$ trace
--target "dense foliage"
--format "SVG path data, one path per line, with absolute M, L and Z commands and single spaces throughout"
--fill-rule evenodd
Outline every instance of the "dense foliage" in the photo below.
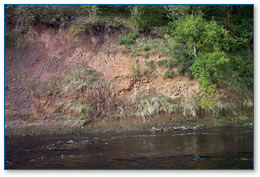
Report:
M 173 65 L 179 67 L 179 74 L 186 74 L 197 79 L 200 85 L 201 91 L 210 97 L 214 96 L 218 87 L 227 87 L 248 96 L 253 94 L 253 5 L 5 5 L 5 23 L 14 26 L 15 30 L 11 33 L 18 42 L 21 36 L 23 40 L 29 39 L 34 33 L 32 27 L 36 25 L 46 25 L 52 27 L 64 27 L 70 29 L 71 33 L 75 35 L 86 32 L 90 32 L 96 29 L 98 25 L 102 25 L 106 28 L 112 27 L 120 29 L 126 29 L 127 33 L 120 43 L 129 47 L 135 44 L 138 37 L 143 36 L 160 37 L 164 39 L 173 39 L 174 42 L 168 46 L 169 50 L 167 55 L 175 60 L 169 60 L 167 66 L 169 67 L 164 77 L 171 78 L 175 76 L 171 69 Z M 6 39 L 10 39 L 10 34 L 6 32 Z
M 231 75 L 229 74 L 233 71 L 230 70 L 230 60 L 224 52 L 222 52 L 216 51 L 216 52 L 200 54 L 195 61 L 191 68 L 193 76 L 194 74 L 195 78 L 197 78 L 202 90 L 211 95 L 215 95 L 216 84 L 220 84 L 222 85 L 229 84 L 227 83 Z

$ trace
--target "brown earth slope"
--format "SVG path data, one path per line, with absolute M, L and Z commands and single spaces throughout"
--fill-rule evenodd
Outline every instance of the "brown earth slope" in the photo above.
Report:
M 167 69 L 163 67 L 157 67 L 151 71 L 147 65 L 147 61 L 152 61 L 156 62 L 167 59 L 167 57 L 154 53 L 148 57 L 140 56 L 134 57 L 124 52 L 126 46 L 119 45 L 119 41 L 120 31 L 115 31 L 112 33 L 105 31 L 90 35 L 86 35 L 72 36 L 67 29 L 58 29 L 43 27 L 37 29 L 38 36 L 35 40 L 19 48 L 5 48 L 5 114 L 7 123 L 6 126 L 26 125 L 38 123 L 40 124 L 47 121 L 55 121 L 75 119 L 96 120 L 112 115 L 129 116 L 125 113 L 123 105 L 129 105 L 134 97 L 138 96 L 141 93 L 159 93 L 173 99 L 184 98 L 191 98 L 200 96 L 199 87 L 197 81 L 185 76 L 177 75 L 171 79 L 162 77 Z M 138 69 L 138 79 L 136 79 L 136 73 Z M 94 103 L 90 107 L 88 103 Z M 177 67 L 172 69 L 176 71 Z M 221 91 L 225 94 L 225 90 Z

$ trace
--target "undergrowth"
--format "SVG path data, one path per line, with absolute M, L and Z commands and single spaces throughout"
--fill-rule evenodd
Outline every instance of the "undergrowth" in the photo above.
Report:
M 158 115 L 161 113 L 169 113 L 169 114 L 180 111 L 179 110 L 179 106 L 178 105 L 173 103 L 173 101 L 169 98 L 161 94 L 154 93 L 152 94 L 147 94 L 139 95 L 136 97 L 135 104 L 136 111 L 135 116 L 144 118 L 146 117 L 150 117 L 154 115 Z
M 99 79 L 98 75 L 95 70 L 91 69 L 92 68 L 87 68 L 79 66 L 76 66 L 68 71 L 65 75 L 63 82 L 63 92 L 65 93 L 71 91 L 82 91 L 86 89 L 96 88 L 102 88 L 107 86 L 107 83 L 103 82 L 105 81 L 101 79 Z
M 232 100 L 231 102 L 228 98 L 224 98 L 212 101 L 210 107 L 204 107 L 202 98 L 200 99 L 194 97 L 192 98 L 180 98 L 172 99 L 164 95 L 157 93 L 140 93 L 135 96 L 133 103 L 134 107 L 134 116 L 138 118 L 149 118 L 153 117 L 162 113 L 179 115 L 181 114 L 185 117 L 189 117 L 194 119 L 198 119 L 206 115 L 210 115 L 214 119 L 226 119 L 226 117 L 231 117 L 237 121 L 248 121 L 248 115 L 244 112 L 248 112 L 245 110 L 251 110 L 250 104 L 245 104 Z

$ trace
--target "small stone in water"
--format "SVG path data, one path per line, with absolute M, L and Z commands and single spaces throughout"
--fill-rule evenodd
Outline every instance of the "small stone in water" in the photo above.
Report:
M 195 160 L 200 160 L 201 159 L 200 156 L 196 156 L 192 159 Z
M 75 142 L 72 140 L 67 141 L 68 144 L 73 144 Z
M 250 160 L 247 158 L 240 158 L 240 160 Z

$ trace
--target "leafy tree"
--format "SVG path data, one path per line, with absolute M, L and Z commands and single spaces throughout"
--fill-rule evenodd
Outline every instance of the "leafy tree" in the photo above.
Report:
M 173 22 L 173 21 L 177 20 L 182 17 L 188 14 L 188 13 L 190 9 L 190 5 L 165 5 L 163 6 L 167 12 L 167 16 L 169 19 L 169 20 Z
M 179 48 L 180 47 L 184 48 L 187 54 L 195 57 L 195 60 L 185 60 L 195 62 L 193 63 L 188 63 L 191 67 L 192 74 L 198 81 L 200 85 L 201 90 L 211 95 L 214 95 L 216 91 L 216 85 L 218 84 L 222 85 L 225 84 L 226 78 L 230 78 L 230 58 L 228 57 L 228 53 L 232 47 L 234 40 L 229 34 L 228 30 L 225 30 L 223 26 L 218 24 L 214 20 L 208 21 L 202 18 L 202 16 L 187 15 L 181 19 L 176 22 L 177 26 L 174 35 L 176 40 L 179 44 Z
M 200 54 L 191 67 L 192 73 L 198 81 L 200 85 L 201 91 L 203 91 L 211 95 L 215 95 L 216 91 L 216 85 L 218 84 L 227 85 L 228 83 L 228 78 L 231 78 L 230 64 L 230 60 L 226 54 L 224 52 L 216 51 L 217 52 L 206 53 Z
M 232 45 L 233 40 L 231 36 L 229 35 L 228 31 L 223 28 L 223 26 L 219 25 L 213 20 L 209 22 L 204 19 L 200 16 L 187 15 L 181 19 L 176 22 L 176 29 L 174 33 L 174 36 L 177 41 L 178 42 L 184 44 L 187 53 L 196 57 L 197 57 L 200 52 L 211 52 L 223 50 L 225 51 L 229 50 L 231 45 Z
M 162 7 L 164 6 L 145 5 L 135 5 L 131 7 L 130 6 L 131 14 L 131 21 L 136 31 L 141 32 L 149 30 L 149 28 L 162 25 L 166 25 L 168 22 L 167 15 L 167 11 Z

